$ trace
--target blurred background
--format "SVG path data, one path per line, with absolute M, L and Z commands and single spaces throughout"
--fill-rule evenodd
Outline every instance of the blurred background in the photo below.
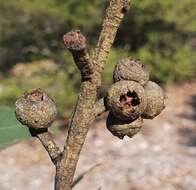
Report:
M 155 0 L 142 0 L 133 2 L 131 9 L 126 15 L 119 30 L 112 50 L 109 56 L 103 75 L 103 89 L 112 84 L 112 73 L 114 65 L 120 58 L 129 57 L 141 60 L 148 67 L 152 80 L 156 81 L 165 89 L 167 96 L 167 107 L 161 115 L 152 121 L 145 121 L 145 126 L 143 132 L 132 139 L 125 138 L 122 142 L 112 136 L 105 128 L 105 118 L 100 118 L 91 129 L 80 160 L 77 172 L 78 174 L 99 162 L 101 166 L 73 189 L 80 189 L 130 190 L 152 190 L 156 189 L 173 190 L 196 190 L 196 169 L 192 166 L 196 164 L 196 55 L 196 0 Z M 69 52 L 63 47 L 62 35 L 72 29 L 80 29 L 87 38 L 89 51 L 94 47 L 97 41 L 105 11 L 108 1 L 104 0 L 16 0 L 0 0 L 0 142 L 0 190 L 7 190 L 40 189 L 45 190 L 52 189 L 54 172 L 49 159 L 40 144 L 34 139 L 30 139 L 28 132 L 17 122 L 14 116 L 14 102 L 23 92 L 37 88 L 43 88 L 57 103 L 59 113 L 58 119 L 54 124 L 54 134 L 58 144 L 63 144 L 63 136 L 55 126 L 59 126 L 65 131 L 66 123 L 77 97 L 80 84 L 80 76 Z M 37 177 L 41 170 L 48 175 Z

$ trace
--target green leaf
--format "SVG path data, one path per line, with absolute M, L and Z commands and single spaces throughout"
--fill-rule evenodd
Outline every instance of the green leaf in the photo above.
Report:
M 31 137 L 27 129 L 18 122 L 15 117 L 14 110 L 14 109 L 9 107 L 1 106 L 0 109 L 0 148 L 4 148 L 7 146 L 17 142 L 23 139 Z

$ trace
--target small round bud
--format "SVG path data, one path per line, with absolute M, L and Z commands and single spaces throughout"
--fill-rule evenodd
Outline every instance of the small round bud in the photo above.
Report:
M 128 59 L 123 59 L 119 60 L 114 69 L 113 74 L 113 78 L 114 82 L 116 82 L 122 80 L 127 80 L 139 82 L 141 85 L 145 85 L 149 79 L 149 74 L 146 68 L 146 66 L 138 61 L 137 61 L 127 58 Z
M 132 81 L 120 81 L 116 83 L 115 83 L 109 88 L 107 96 L 107 103 L 108 109 L 112 112 L 115 117 L 120 119 L 123 120 L 129 121 L 138 118 L 138 116 L 142 114 L 144 111 L 146 107 L 147 103 L 146 97 L 144 89 L 139 83 Z
M 55 119 L 57 114 L 57 111 L 56 106 L 52 99 L 49 98 L 47 94 L 40 89 L 38 89 L 28 93 L 25 93 L 16 101 L 15 106 L 15 110 L 16 118 L 24 125 L 25 125 L 30 128 L 39 129 L 47 128 Z
M 161 113 L 161 112 L 165 107 L 164 101 L 165 97 L 164 93 L 161 87 L 157 84 L 155 82 L 149 81 L 145 87 L 145 91 L 147 98 L 147 106 L 143 114 L 142 115 L 143 118 L 148 119 L 152 119 Z
M 137 119 L 132 121 L 126 122 L 127 121 L 122 121 L 118 119 L 111 113 L 109 113 L 106 124 L 108 129 L 113 135 L 119 137 L 117 138 L 123 139 L 125 135 L 131 138 L 139 132 L 142 126 L 143 122 L 142 118 L 140 117 Z

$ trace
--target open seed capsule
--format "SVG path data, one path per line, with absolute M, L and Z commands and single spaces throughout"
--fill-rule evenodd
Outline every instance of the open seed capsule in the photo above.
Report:
M 129 121 L 138 118 L 144 111 L 146 107 L 147 103 L 146 96 L 144 90 L 144 89 L 139 83 L 132 81 L 120 81 L 115 83 L 109 88 L 107 96 L 107 103 L 108 109 L 112 112 L 115 117 L 120 119 L 121 120 Z

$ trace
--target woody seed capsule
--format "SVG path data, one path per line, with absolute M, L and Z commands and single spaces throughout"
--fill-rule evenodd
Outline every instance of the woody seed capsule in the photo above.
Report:
M 49 98 L 47 94 L 40 89 L 38 89 L 28 93 L 25 93 L 16 101 L 15 106 L 15 110 L 16 118 L 24 125 L 25 125 L 30 128 L 37 129 L 41 129 L 49 127 L 50 124 L 55 120 L 57 113 L 56 105 L 55 104 L 52 99 Z
M 108 109 L 112 112 L 115 117 L 120 119 L 121 120 L 129 121 L 138 118 L 144 111 L 146 107 L 147 103 L 146 96 L 144 90 L 144 89 L 139 83 L 132 81 L 121 81 L 114 83 L 109 89 L 107 95 L 107 103 Z
M 116 82 L 122 80 L 127 80 L 139 82 L 140 84 L 144 86 L 148 81 L 149 79 L 149 74 L 144 64 L 143 64 L 138 61 L 127 58 L 128 59 L 123 59 L 119 60 L 114 69 L 113 74 L 113 78 L 114 82 Z
M 140 116 L 138 119 L 131 121 L 128 122 L 117 119 L 114 115 L 110 112 L 108 116 L 106 124 L 108 129 L 113 135 L 119 137 L 117 138 L 123 139 L 125 135 L 131 138 L 139 132 L 142 126 L 143 122 L 142 118 Z
M 155 82 L 149 81 L 145 87 L 145 91 L 147 98 L 147 106 L 143 114 L 142 115 L 143 118 L 148 119 L 152 119 L 161 113 L 161 112 L 165 107 L 164 101 L 165 97 L 164 93 L 161 87 L 157 84 Z

